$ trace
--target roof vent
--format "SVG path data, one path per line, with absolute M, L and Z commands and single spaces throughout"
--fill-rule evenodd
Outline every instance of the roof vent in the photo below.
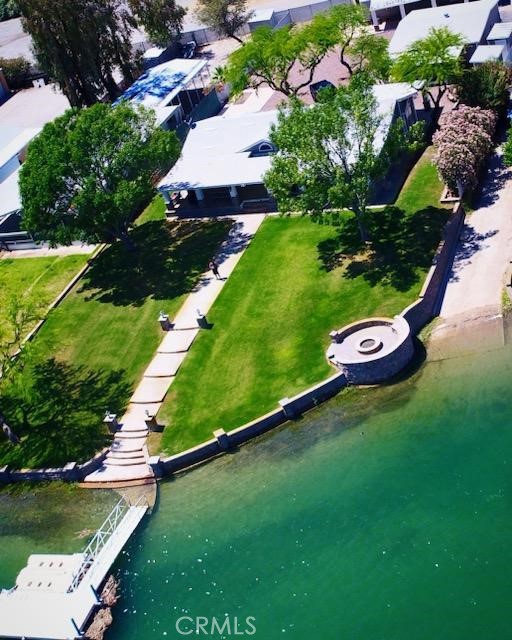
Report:
M 444 12 L 444 17 L 447 18 L 451 17 L 450 16 L 450 15 L 447 11 L 445 14 Z

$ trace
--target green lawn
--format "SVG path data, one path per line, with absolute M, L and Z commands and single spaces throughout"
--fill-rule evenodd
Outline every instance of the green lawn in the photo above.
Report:
M 0 323 L 5 321 L 6 306 L 11 296 L 21 294 L 34 302 L 37 306 L 39 313 L 43 314 L 51 303 L 86 262 L 88 255 L 72 255 L 71 256 L 55 257 L 21 258 L 13 259 L 5 258 L 0 261 Z
M 369 222 L 372 232 L 374 252 L 361 251 L 353 219 L 347 213 L 333 216 L 334 224 L 317 224 L 306 218 L 269 218 L 264 223 L 208 315 L 213 328 L 200 334 L 172 386 L 158 417 L 167 425 L 160 447 L 165 454 L 175 453 L 207 439 L 215 428 L 232 429 L 276 407 L 279 399 L 296 393 L 328 376 L 331 371 L 325 359 L 329 331 L 366 316 L 380 315 L 393 316 L 417 297 L 448 213 L 438 203 L 441 187 L 427 153 L 420 161 L 407 182 L 396 206 L 372 214 Z
M 5 443 L 0 443 L 0 462 L 16 465 L 38 466 L 88 458 L 106 442 L 101 422 L 106 408 L 120 413 L 126 405 L 134 388 L 155 352 L 162 335 L 157 319 L 161 309 L 173 316 L 206 268 L 209 260 L 225 237 L 229 227 L 228 221 L 169 223 L 152 215 L 147 222 L 136 226 L 131 235 L 138 249 L 130 253 L 119 243 L 110 246 L 95 259 L 90 269 L 61 304 L 49 314 L 47 321 L 34 342 L 34 365 L 29 369 L 30 393 L 21 393 L 19 388 L 3 390 L 2 404 L 18 433 L 25 436 L 22 445 L 13 447 Z
M 209 259 L 226 235 L 228 225 L 225 221 L 213 223 L 195 222 L 168 223 L 162 220 L 152 220 L 135 228 L 131 235 L 138 248 L 134 253 L 127 252 L 121 244 L 112 245 L 96 259 L 91 268 L 63 303 L 50 316 L 38 339 L 40 343 L 59 357 L 73 364 L 82 364 L 94 369 L 124 370 L 127 380 L 133 385 L 142 374 L 155 352 L 162 335 L 157 319 L 161 309 L 173 317 L 207 265 Z

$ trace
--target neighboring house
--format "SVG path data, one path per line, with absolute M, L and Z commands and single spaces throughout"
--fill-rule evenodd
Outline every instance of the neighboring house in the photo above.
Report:
M 192 122 L 218 113 L 221 107 L 215 91 L 208 92 L 206 88 L 209 78 L 207 61 L 202 59 L 185 59 L 175 58 L 149 69 L 134 82 L 121 96 L 114 104 L 125 101 L 151 108 L 155 113 L 158 125 L 167 130 L 177 130 L 185 120 Z
M 433 28 L 447 27 L 451 32 L 460 34 L 465 41 L 465 57 L 469 60 L 479 45 L 484 44 L 494 25 L 501 22 L 498 6 L 498 0 L 479 0 L 472 2 L 411 11 L 398 25 L 389 45 L 389 53 L 393 58 L 404 52 L 413 42 L 426 37 Z
M 272 211 L 277 206 L 263 183 L 263 177 L 271 165 L 272 155 L 277 152 L 270 141 L 271 126 L 277 122 L 277 111 L 262 111 L 255 113 L 246 113 L 213 117 L 197 123 L 190 131 L 183 147 L 180 159 L 158 185 L 158 189 L 166 202 L 169 213 L 190 213 L 198 209 L 229 213 L 243 211 Z M 375 141 L 376 147 L 381 148 L 385 140 L 391 123 L 401 117 L 406 128 L 418 120 L 413 100 L 417 91 L 405 83 L 375 85 L 374 93 L 378 103 L 378 112 L 384 117 Z
M 510 64 L 512 57 L 512 22 L 501 22 L 495 24 L 487 36 L 487 44 L 480 45 L 476 48 L 469 61 L 473 65 L 483 64 L 488 61 L 501 61 Z
M 46 123 L 63 114 L 70 107 L 69 100 L 53 85 L 45 85 L 41 87 L 26 89 L 16 93 L 0 107 L 0 247 L 17 248 L 33 248 L 37 246 L 28 234 L 20 230 L 21 213 L 21 202 L 18 184 L 19 171 L 28 145 Z
M 15 131 L 13 136 L 13 129 L 4 129 L 0 127 L 0 143 L 5 142 L 0 149 L 0 248 L 12 248 L 12 244 L 33 244 L 30 236 L 25 232 L 20 230 L 21 210 L 22 208 L 18 182 L 20 168 L 25 156 L 26 150 L 29 143 L 39 132 L 41 128 L 34 128 Z
M 369 0 L 363 0 L 362 4 L 368 5 L 373 25 L 377 28 L 381 22 L 390 21 L 397 21 L 404 18 L 410 11 L 424 9 L 429 7 L 434 8 L 438 6 L 438 2 L 444 7 L 448 5 L 466 2 L 470 0 Z

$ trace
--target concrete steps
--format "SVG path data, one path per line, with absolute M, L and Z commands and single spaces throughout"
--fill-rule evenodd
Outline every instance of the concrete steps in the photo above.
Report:
M 146 438 L 150 430 L 146 429 L 142 429 L 130 431 L 121 431 L 117 432 L 115 436 L 115 440 L 137 439 L 138 438 Z
M 121 460 L 140 459 L 143 454 L 142 450 L 143 449 L 139 448 L 132 451 L 120 451 L 112 450 L 106 455 L 106 460 Z
M 136 458 L 116 458 L 112 459 L 107 457 L 104 462 L 104 465 L 111 467 L 124 467 L 142 465 L 146 464 L 145 458 L 142 453 Z
M 111 445 L 110 452 L 115 453 L 124 453 L 137 452 L 141 451 L 146 442 L 145 436 L 140 438 L 133 438 L 115 439 Z

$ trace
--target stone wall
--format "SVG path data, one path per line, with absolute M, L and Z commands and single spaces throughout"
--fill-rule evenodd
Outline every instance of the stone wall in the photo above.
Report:
M 56 480 L 65 481 L 81 481 L 88 475 L 100 467 L 110 449 L 106 448 L 82 465 L 75 462 L 71 462 L 62 467 L 56 468 L 30 469 L 10 470 L 8 466 L 0 467 L 0 484 L 5 484 L 17 482 L 27 482 Z
M 413 333 L 416 334 L 438 314 L 441 307 L 444 294 L 451 270 L 458 242 L 465 218 L 465 212 L 461 204 L 457 203 L 454 207 L 453 212 L 445 227 L 442 240 L 435 255 L 432 266 L 428 274 L 418 299 L 404 310 L 400 315 L 407 320 Z
M 411 361 L 414 355 L 414 345 L 411 333 L 405 340 L 400 344 L 390 353 L 380 358 L 365 362 L 353 363 L 342 365 L 342 370 L 346 377 L 349 384 L 361 385 L 368 384 L 377 384 L 393 378 L 407 366 Z

